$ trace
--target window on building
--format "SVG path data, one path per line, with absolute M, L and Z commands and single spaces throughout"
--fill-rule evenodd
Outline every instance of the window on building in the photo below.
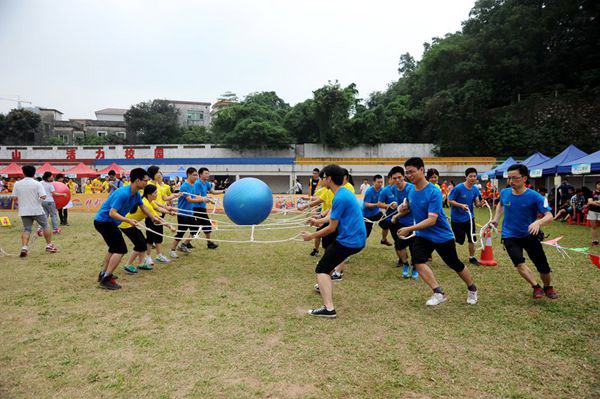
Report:
M 187 113 L 187 119 L 190 121 L 199 121 L 203 120 L 203 116 L 204 116 L 202 111 L 190 110 L 188 110 Z
M 97 136 L 100 137 L 105 137 L 107 134 L 107 132 L 105 131 L 97 131 Z
M 116 135 L 121 138 L 125 139 L 126 137 L 126 132 L 121 131 L 117 131 L 119 132 L 116 132 Z

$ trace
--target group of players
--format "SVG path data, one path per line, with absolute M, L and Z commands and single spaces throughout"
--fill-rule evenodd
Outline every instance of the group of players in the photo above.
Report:
M 363 249 L 374 223 L 379 223 L 383 231 L 382 244 L 386 243 L 386 229 L 391 233 L 399 260 L 398 266 L 403 265 L 403 277 L 416 279 L 420 276 L 433 292 L 425 305 L 434 306 L 444 303 L 448 298 L 428 263 L 434 250 L 447 265 L 457 273 L 467 287 L 467 304 L 475 305 L 478 301 L 478 290 L 468 269 L 458 257 L 455 242 L 462 245 L 466 238 L 469 244 L 469 263 L 478 265 L 475 255 L 475 223 L 473 206 L 482 206 L 481 195 L 475 184 L 477 172 L 473 167 L 465 170 L 465 182 L 457 185 L 447 197 L 451 206 L 451 224 L 443 209 L 443 196 L 440 188 L 428 181 L 422 158 L 409 158 L 403 167 L 395 166 L 388 174 L 388 186 L 382 188 L 384 179 L 379 175 L 374 176 L 372 186 L 366 191 L 362 209 L 355 197 L 353 187 L 348 184 L 348 171 L 336 165 L 327 166 L 311 179 L 311 198 L 307 205 L 300 208 L 321 206 L 321 215 L 310 219 L 309 224 L 317 227 L 316 232 L 305 232 L 301 235 L 305 241 L 316 240 L 312 255 L 318 255 L 319 239 L 326 250 L 316 266 L 317 283 L 315 289 L 322 297 L 323 307 L 309 310 L 310 315 L 332 318 L 337 317 L 333 301 L 333 281 L 341 279 L 346 260 Z M 528 170 L 525 165 L 515 164 L 508 169 L 509 188 L 502 190 L 491 224 L 496 227 L 503 215 L 502 242 L 510 258 L 520 275 L 532 286 L 533 298 L 557 299 L 558 295 L 552 285 L 551 271 L 540 240 L 540 227 L 552 221 L 553 216 L 545 198 L 535 191 L 527 188 Z M 544 287 L 538 284 L 534 275 L 525 262 L 524 249 L 539 273 Z

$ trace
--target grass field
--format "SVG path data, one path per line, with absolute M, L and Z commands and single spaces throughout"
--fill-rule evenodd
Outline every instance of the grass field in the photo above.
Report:
M 55 240 L 61 252 L 45 255 L 42 238 L 34 241 L 29 258 L 0 257 L 1 305 L 0 397 L 5 398 L 247 398 L 600 398 L 600 311 L 598 302 L 600 273 L 585 256 L 573 253 L 573 262 L 563 259 L 555 250 L 547 248 L 560 300 L 531 300 L 531 290 L 513 268 L 497 240 L 494 248 L 499 267 L 471 267 L 481 298 L 476 306 L 465 305 L 466 291 L 461 280 L 434 255 L 433 268 L 451 300 L 433 309 L 423 305 L 430 294 L 424 283 L 402 280 L 391 249 L 379 244 L 380 230 L 376 227 L 364 251 L 353 257 L 343 281 L 334 284 L 334 298 L 339 318 L 330 321 L 305 315 L 307 309 L 321 305 L 319 295 L 313 292 L 315 258 L 308 256 L 312 244 L 300 242 L 267 245 L 247 244 L 224 244 L 212 252 L 199 243 L 191 255 L 132 277 L 118 272 L 123 289 L 114 292 L 97 288 L 96 279 L 106 246 L 92 227 L 92 215 L 72 213 L 69 226 Z M 589 245 L 589 229 L 556 223 L 544 229 L 553 236 L 566 235 L 561 243 L 569 248 Z M 9 253 L 18 253 L 21 222 L 16 227 L 0 229 L 0 246 Z M 268 235 L 275 239 L 294 235 L 286 230 Z M 246 239 L 247 235 L 223 233 L 219 237 Z M 458 252 L 466 260 L 466 246 Z M 487 214 L 481 213 L 478 220 L 487 220 Z

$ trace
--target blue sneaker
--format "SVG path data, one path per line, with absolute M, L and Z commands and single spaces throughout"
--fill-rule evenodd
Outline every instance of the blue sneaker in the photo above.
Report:
M 418 280 L 419 276 L 419 275 L 418 271 L 414 268 L 413 267 L 412 274 L 412 279 L 417 280 Z
M 410 275 L 410 270 L 408 262 L 403 265 L 403 269 L 402 276 L 403 278 L 408 279 Z
M 131 265 L 127 265 L 123 267 L 123 269 L 126 273 L 130 274 L 134 274 L 138 273 L 138 272 L 135 266 Z

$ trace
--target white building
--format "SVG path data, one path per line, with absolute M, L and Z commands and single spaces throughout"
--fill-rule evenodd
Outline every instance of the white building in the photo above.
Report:
M 106 109 L 99 110 L 95 112 L 96 119 L 100 121 L 112 121 L 125 122 L 124 114 L 129 110 L 118 108 L 104 108 Z

